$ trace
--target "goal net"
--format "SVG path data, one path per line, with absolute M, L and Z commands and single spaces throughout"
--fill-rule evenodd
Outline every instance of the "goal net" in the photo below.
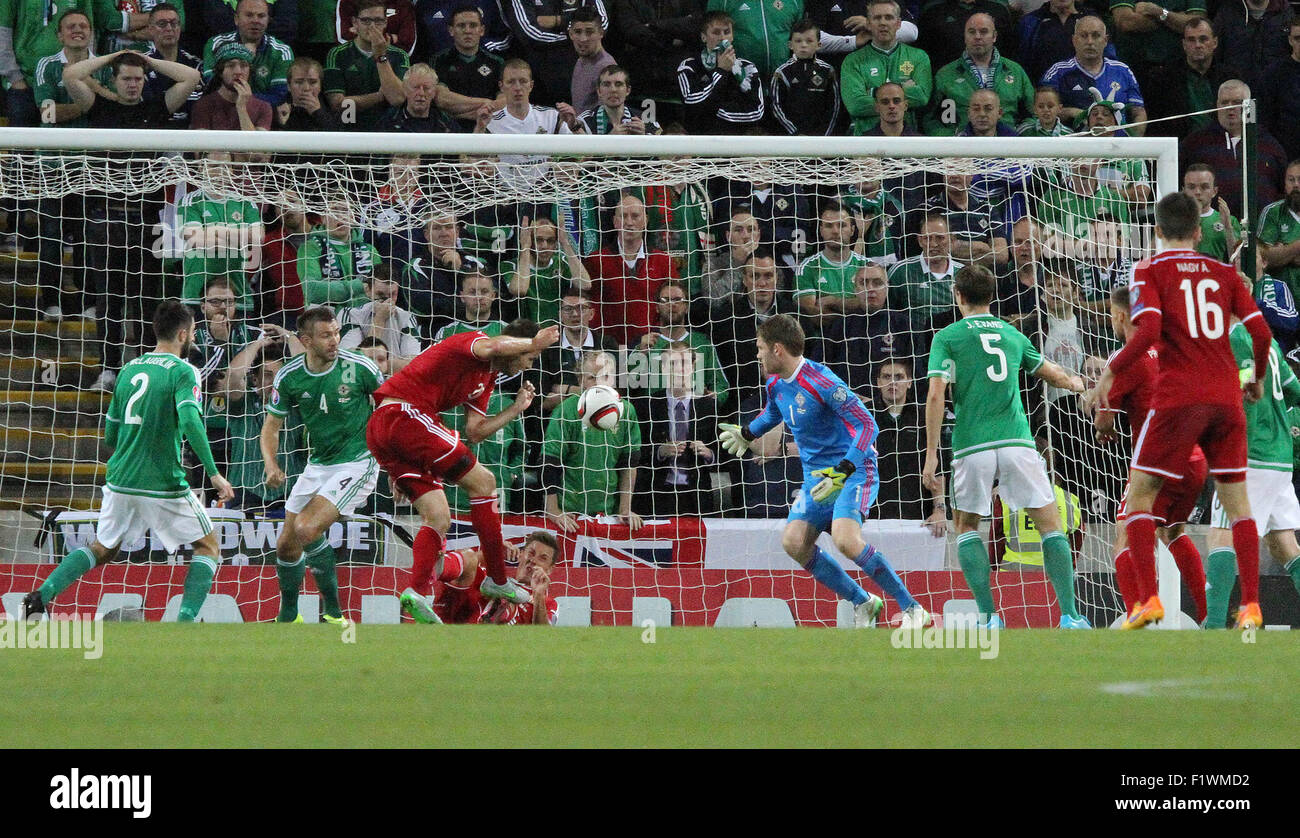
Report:
M 292 353 L 286 338 L 304 308 L 327 303 L 338 312 L 345 348 L 365 353 L 391 373 L 432 342 L 471 328 L 494 334 L 517 316 L 562 326 L 562 340 L 525 375 L 500 382 L 490 412 L 510 408 L 525 379 L 538 391 L 531 406 L 475 448 L 497 478 L 508 540 L 545 528 L 563 536 L 550 588 L 563 622 L 852 625 L 850 610 L 784 555 L 780 533 L 802 483 L 799 455 L 787 431 L 769 433 L 743 461 L 717 446 L 717 424 L 754 419 L 764 403 L 755 329 L 774 313 L 797 316 L 806 335 L 805 355 L 840 375 L 877 418 L 880 490 L 863 529 L 923 606 L 939 616 L 971 599 L 956 559 L 947 495 L 923 488 L 925 374 L 933 334 L 956 319 L 951 278 L 961 264 L 982 263 L 999 277 L 994 312 L 1018 326 L 1047 358 L 1093 381 L 1116 343 L 1109 324 L 1108 295 L 1155 246 L 1150 217 L 1155 198 L 1177 187 L 1173 141 L 1102 138 L 990 139 L 399 136 L 181 132 L 113 134 L 18 128 L 0 133 L 3 292 L 4 462 L 0 480 L 0 588 L 10 612 L 64 554 L 92 537 L 108 453 L 100 438 L 117 370 L 152 344 L 151 311 L 166 296 L 193 304 L 200 332 L 191 359 L 202 377 L 208 433 L 219 462 L 239 493 L 233 508 L 214 512 L 224 551 L 206 618 L 267 621 L 277 610 L 274 549 L 287 492 L 306 461 L 310 440 L 292 415 L 280 433 L 280 465 L 291 481 L 279 490 L 266 486 L 259 437 L 274 376 Z M 1075 550 L 1078 598 L 1087 617 L 1104 626 L 1119 614 L 1110 548 L 1130 440 L 1099 446 L 1076 397 L 1021 375 L 1022 397 L 1054 478 Z M 365 621 L 395 620 L 419 519 L 385 478 L 366 504 L 331 530 L 346 610 Z M 123 548 L 125 561 L 93 571 L 54 603 L 54 613 L 127 607 L 159 620 L 180 591 L 184 564 L 146 537 Z M 1060 612 L 1042 569 L 1037 534 L 1012 510 L 997 510 L 984 529 L 993 546 L 995 595 L 1008 626 L 1052 625 Z M 624 395 L 625 415 L 613 433 L 583 428 L 576 417 L 577 396 L 593 383 L 610 383 Z M 451 547 L 475 545 L 465 494 L 451 489 Z M 950 413 L 945 424 L 943 472 L 950 470 Z M 849 574 L 879 592 L 848 559 Z M 208 487 L 197 467 L 190 485 Z M 455 410 L 443 421 L 464 428 Z

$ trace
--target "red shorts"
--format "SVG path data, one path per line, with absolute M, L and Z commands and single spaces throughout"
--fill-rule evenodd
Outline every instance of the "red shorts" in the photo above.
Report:
M 367 425 L 367 447 L 389 475 L 392 483 L 412 501 L 431 491 L 442 490 L 444 482 L 457 482 L 478 463 L 475 456 L 462 441 L 458 433 L 447 428 L 438 420 L 405 403 L 390 403 L 375 410 Z
M 480 622 L 484 603 L 479 587 L 487 577 L 485 564 L 481 561 L 477 568 L 474 580 L 465 588 L 459 588 L 449 584 L 444 584 L 435 604 L 435 611 L 444 622 L 450 624 L 474 624 Z
M 1152 513 L 1160 527 L 1185 523 L 1190 516 L 1201 494 L 1207 474 L 1208 466 L 1203 456 L 1196 456 L 1187 464 L 1185 477 L 1177 480 L 1166 480 L 1153 503 Z M 1117 514 L 1117 523 L 1122 523 L 1126 516 L 1126 503 L 1127 489 L 1126 485 L 1125 499 L 1121 501 Z
M 1247 464 L 1247 442 L 1245 417 L 1242 405 L 1201 404 L 1172 408 L 1159 408 L 1150 411 L 1134 448 L 1133 469 L 1173 480 L 1186 478 L 1193 450 L 1198 443 L 1204 452 L 1211 474 L 1219 482 L 1238 482 L 1245 479 Z

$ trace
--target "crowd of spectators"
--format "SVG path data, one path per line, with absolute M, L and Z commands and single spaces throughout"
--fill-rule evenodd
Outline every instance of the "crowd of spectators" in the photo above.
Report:
M 561 340 L 530 374 L 539 399 L 479 455 L 499 470 L 505 508 L 567 514 L 777 514 L 798 484 L 797 453 L 779 431 L 756 443 L 757 459 L 732 462 L 714 444 L 716 422 L 754 415 L 762 401 L 762 377 L 752 349 L 758 323 L 779 312 L 802 318 L 810 356 L 837 372 L 882 417 L 881 516 L 930 519 L 940 499 L 921 489 L 918 463 L 922 433 L 916 397 L 932 335 L 956 318 L 951 278 L 963 264 L 983 263 L 1001 278 L 995 311 L 1021 328 L 1050 359 L 1077 373 L 1096 372 L 1109 352 L 1106 299 L 1148 240 L 1152 177 L 1142 163 L 1082 161 L 1052 168 L 990 163 L 958 175 L 916 172 L 838 187 L 731 180 L 649 185 L 566 202 L 495 205 L 458 217 L 441 211 L 417 157 L 389 156 L 381 189 L 338 195 L 319 216 L 239 196 L 240 156 L 212 152 L 203 186 L 129 201 L 115 195 L 77 195 L 40 203 L 41 303 L 49 320 L 80 313 L 99 321 L 104 371 L 93 386 L 109 389 L 127 351 L 149 343 L 146 310 L 165 295 L 183 296 L 200 314 L 199 350 L 215 443 L 249 504 L 272 503 L 243 438 L 292 342 L 295 315 L 313 304 L 337 308 L 345 343 L 395 372 L 432 341 L 472 328 L 495 334 L 515 316 L 563 325 Z M 1300 21 L 1282 0 L 1112 0 L 927 0 L 536 0 L 533 4 L 463 0 L 131 0 L 45 4 L 16 0 L 0 26 L 0 64 L 9 124 L 63 127 L 405 132 L 806 135 L 1056 137 L 1100 125 L 1124 134 L 1178 136 L 1186 189 L 1203 204 L 1206 252 L 1228 259 L 1240 238 L 1242 100 L 1259 99 L 1261 245 L 1272 273 L 1256 286 L 1293 347 L 1300 249 L 1300 129 Z M 1052 429 L 1060 479 L 1079 497 L 1098 497 L 1097 452 L 1071 395 L 1033 390 L 1029 407 Z M 630 396 L 622 429 L 605 437 L 581 430 L 574 407 L 584 387 L 607 380 Z M 497 160 L 494 177 L 523 192 L 551 175 L 546 157 Z M 152 221 L 170 216 L 173 247 L 158 248 Z M 70 243 L 82 248 L 78 273 L 55 250 Z

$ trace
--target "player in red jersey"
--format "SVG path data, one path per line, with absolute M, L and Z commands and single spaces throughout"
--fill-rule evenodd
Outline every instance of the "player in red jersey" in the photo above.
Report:
M 481 540 L 488 578 L 481 587 L 482 595 L 518 603 L 528 602 L 528 594 L 505 575 L 505 549 L 495 497 L 496 484 L 492 473 L 480 464 L 456 432 L 444 427 L 438 414 L 461 404 L 466 404 L 466 435 L 473 444 L 484 440 L 528 408 L 534 396 L 532 385 L 525 382 L 512 406 L 492 417 L 486 411 L 499 375 L 514 376 L 531 367 L 541 351 L 559 341 L 558 325 L 539 330 L 532 321 L 521 319 L 507 325 L 500 336 L 492 338 L 478 331 L 455 334 L 424 351 L 374 392 L 377 407 L 367 426 L 367 446 L 388 473 L 394 486 L 411 500 L 425 523 L 415 538 L 411 588 L 402 593 L 403 603 L 428 609 L 416 589 L 427 587 L 450 524 L 450 512 L 443 489 L 444 482 L 455 482 L 470 495 L 471 521 Z
M 502 600 L 485 599 L 480 588 L 487 578 L 482 551 L 473 549 L 445 552 L 436 565 L 437 578 L 445 584 L 434 607 L 436 621 L 452 624 L 477 623 L 555 625 L 559 605 L 548 594 L 550 574 L 558 559 L 560 547 L 556 537 L 550 532 L 540 530 L 529 533 L 518 553 L 518 569 L 515 575 L 516 582 L 531 593 L 531 602 L 516 605 Z
M 1154 502 L 1152 511 L 1158 525 L 1157 536 L 1170 550 L 1195 603 L 1198 623 L 1203 620 L 1206 609 L 1205 570 L 1198 550 L 1190 537 L 1184 534 L 1184 526 L 1199 498 L 1207 475 L 1207 462 L 1198 444 L 1193 450 L 1183 478 L 1164 482 Z M 1152 393 L 1158 373 L 1158 355 L 1153 347 L 1118 377 L 1109 368 L 1103 375 L 1109 386 L 1109 406 L 1098 411 L 1094 420 L 1099 440 L 1107 444 L 1116 440 L 1115 421 L 1118 413 L 1127 413 L 1134 436 L 1138 436 L 1149 412 Z M 1125 604 L 1126 615 L 1134 613 L 1141 606 L 1140 589 L 1123 525 L 1126 517 L 1125 504 L 1120 502 L 1114 546 L 1117 585 Z M 1112 291 L 1110 303 L 1111 324 L 1115 334 L 1122 341 L 1130 340 L 1135 329 L 1130 314 L 1130 294 L 1127 288 L 1119 287 Z
M 1241 380 L 1228 337 L 1229 316 L 1239 316 L 1252 338 L 1256 369 L 1266 370 L 1271 333 L 1235 268 L 1195 252 L 1200 237 L 1199 210 L 1195 200 L 1180 192 L 1165 196 L 1156 207 L 1156 233 L 1167 249 L 1137 264 L 1130 290 L 1134 335 L 1107 365 L 1118 376 L 1160 342 L 1159 372 L 1147 420 L 1135 446 L 1128 493 L 1126 529 L 1143 605 L 1124 622 L 1124 628 L 1140 628 L 1163 617 L 1163 607 L 1158 597 L 1154 557 L 1156 522 L 1151 509 L 1165 479 L 1183 479 L 1194 445 L 1201 444 L 1224 507 L 1232 523 L 1233 542 L 1239 556 L 1243 606 L 1238 615 L 1238 627 L 1261 626 L 1258 602 L 1258 536 L 1245 488 L 1247 444 Z M 1244 384 L 1248 400 L 1257 400 L 1262 392 L 1259 382 Z M 1102 407 L 1108 406 L 1108 387 L 1100 382 L 1094 396 Z

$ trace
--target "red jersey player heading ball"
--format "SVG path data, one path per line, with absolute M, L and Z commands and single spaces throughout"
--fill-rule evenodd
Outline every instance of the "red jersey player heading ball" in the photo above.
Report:
M 457 483 L 471 498 L 471 521 L 480 538 L 489 577 L 480 588 L 483 596 L 520 603 L 529 601 L 528 593 L 506 577 L 501 522 L 495 502 L 496 481 L 455 432 L 439 421 L 440 412 L 466 404 L 466 434 L 472 443 L 482 441 L 528 408 L 535 394 L 532 385 L 525 381 L 512 405 L 494 417 L 486 414 L 488 403 L 499 376 L 512 377 L 531 367 L 540 353 L 560 339 L 557 325 L 540 330 L 531 320 L 514 320 L 494 339 L 479 331 L 457 334 L 428 348 L 373 393 L 378 406 L 367 427 L 367 445 L 397 488 L 412 500 L 424 523 L 415 541 L 412 588 L 427 586 L 445 540 L 451 517 L 443 489 L 444 480 Z M 418 598 L 418 591 L 403 592 L 404 604 L 408 593 Z
M 1148 349 L 1159 343 L 1159 371 L 1147 420 L 1135 446 L 1126 507 L 1126 529 L 1145 604 L 1125 621 L 1124 628 L 1140 628 L 1163 617 L 1163 607 L 1156 593 L 1154 501 L 1166 479 L 1182 479 L 1193 449 L 1199 442 L 1232 525 L 1234 545 L 1239 558 L 1242 599 L 1238 627 L 1261 626 L 1258 604 L 1258 537 L 1245 489 L 1247 442 L 1239 373 L 1229 341 L 1230 316 L 1239 317 L 1252 336 L 1256 370 L 1266 370 L 1271 334 L 1236 269 L 1194 251 L 1200 236 L 1199 208 L 1194 199 L 1180 192 L 1165 196 L 1156 207 L 1156 233 L 1167 249 L 1137 264 L 1130 290 L 1132 319 L 1137 331 L 1108 366 L 1117 376 L 1145 356 Z M 1248 399 L 1257 399 L 1261 391 L 1258 381 L 1246 385 Z M 1107 393 L 1104 383 L 1097 388 L 1104 405 Z

